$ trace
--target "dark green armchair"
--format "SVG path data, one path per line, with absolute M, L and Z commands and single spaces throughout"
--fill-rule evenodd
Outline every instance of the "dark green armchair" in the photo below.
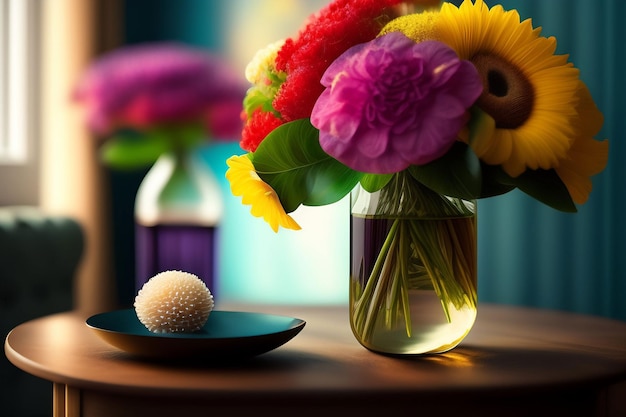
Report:
M 82 227 L 75 219 L 65 216 L 48 215 L 33 207 L 0 207 L 0 333 L 3 343 L 12 328 L 26 321 L 43 316 L 72 309 L 75 278 L 76 270 L 82 257 L 84 246 L 84 236 Z M 11 364 L 3 354 L 0 363 L 0 401 L 2 405 L 2 415 L 9 417 L 28 417 L 51 416 L 52 384 L 23 372 Z

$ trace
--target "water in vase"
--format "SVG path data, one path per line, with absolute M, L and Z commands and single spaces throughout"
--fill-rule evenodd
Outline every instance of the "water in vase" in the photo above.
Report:
M 402 354 L 440 353 L 451 349 L 464 339 L 472 327 L 476 317 L 476 225 L 475 216 L 428 219 L 403 219 L 353 215 L 351 225 L 351 241 L 350 316 L 352 329 L 358 341 L 367 348 L 381 353 Z
M 378 316 L 372 332 L 368 339 L 363 341 L 365 346 L 372 349 L 397 354 L 442 353 L 455 347 L 469 332 L 475 320 L 477 311 L 475 306 L 466 305 L 458 310 L 452 305 L 448 305 L 450 317 L 449 321 L 443 311 L 441 301 L 435 291 L 425 290 L 409 290 L 410 306 L 410 318 L 411 334 L 408 336 L 404 320 L 396 320 L 392 322 L 387 322 L 384 313 Z

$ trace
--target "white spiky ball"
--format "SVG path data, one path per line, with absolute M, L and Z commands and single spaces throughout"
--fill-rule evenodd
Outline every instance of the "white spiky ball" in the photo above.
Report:
M 170 270 L 162 272 L 154 276 L 145 283 L 136 296 L 134 305 L 137 316 L 142 324 L 152 332 L 156 333 L 193 332 L 201 329 L 205 324 L 214 306 L 213 296 L 203 281 L 193 274 L 187 272 Z

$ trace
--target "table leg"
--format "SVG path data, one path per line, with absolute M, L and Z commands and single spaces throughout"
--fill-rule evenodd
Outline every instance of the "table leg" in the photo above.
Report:
M 53 385 L 53 417 L 65 417 L 65 384 L 55 383 Z
M 60 383 L 53 383 L 53 417 L 80 417 L 80 390 Z

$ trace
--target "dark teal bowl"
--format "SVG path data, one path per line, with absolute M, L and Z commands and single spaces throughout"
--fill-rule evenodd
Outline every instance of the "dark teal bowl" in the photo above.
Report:
M 283 316 L 249 312 L 223 311 L 212 311 L 203 329 L 193 333 L 152 333 L 138 319 L 134 309 L 126 309 L 97 314 L 87 319 L 86 323 L 98 336 L 111 345 L 131 354 L 148 358 L 175 359 L 180 358 L 230 359 L 255 356 L 265 353 L 283 345 L 297 335 L 303 328 L 306 322 L 300 319 Z

